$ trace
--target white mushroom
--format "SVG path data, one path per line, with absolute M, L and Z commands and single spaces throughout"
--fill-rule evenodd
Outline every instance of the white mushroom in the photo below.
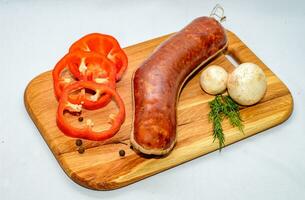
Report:
M 252 105 L 256 103 L 262 99 L 266 91 L 267 83 L 265 75 L 262 69 L 257 65 L 253 63 L 243 63 L 238 66 L 229 76 L 227 84 L 228 92 L 232 99 L 238 103 L 242 105 Z
M 200 84 L 203 90 L 208 93 L 214 95 L 219 94 L 225 91 L 227 83 L 228 74 L 225 69 L 222 68 L 222 67 L 215 65 L 213 65 L 209 67 L 204 71 L 203 71 L 200 77 Z

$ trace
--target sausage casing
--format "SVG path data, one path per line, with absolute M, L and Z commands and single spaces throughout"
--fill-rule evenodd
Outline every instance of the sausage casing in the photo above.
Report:
M 188 25 L 161 44 L 152 54 L 149 58 L 144 61 L 134 74 L 133 79 L 134 105 L 133 128 L 130 139 L 133 147 L 145 154 L 163 155 L 169 152 L 173 147 L 176 141 L 176 128 L 177 124 L 176 113 L 177 100 L 179 96 L 181 88 L 188 77 L 202 65 L 226 48 L 227 44 L 227 38 L 224 28 L 214 18 L 206 17 L 199 17 L 194 20 Z

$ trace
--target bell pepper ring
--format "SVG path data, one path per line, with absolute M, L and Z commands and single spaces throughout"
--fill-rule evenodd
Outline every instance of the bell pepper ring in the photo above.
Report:
M 69 53 L 68 55 L 67 64 L 70 71 L 74 76 L 80 80 L 84 80 L 93 81 L 99 83 L 103 83 L 110 82 L 114 84 L 115 84 L 116 69 L 114 64 L 106 58 L 100 54 L 93 52 L 74 51 L 76 52 Z
M 57 99 L 58 101 L 60 97 L 64 88 L 73 82 L 77 80 L 75 78 L 69 71 L 67 66 L 68 54 L 62 58 L 55 66 L 52 72 L 53 82 L 54 92 Z M 65 77 L 64 78 L 63 73 L 66 68 L 66 74 L 67 74 L 71 75 L 69 77 Z
M 105 85 L 98 84 L 90 81 L 78 81 L 66 87 L 59 101 L 59 105 L 58 107 L 56 120 L 59 128 L 64 134 L 71 137 L 78 138 L 86 139 L 96 141 L 102 141 L 110 138 L 114 136 L 119 130 L 125 119 L 125 107 L 123 102 L 121 98 L 115 90 Z M 82 106 L 81 102 L 76 102 L 79 104 L 72 104 L 69 100 L 69 94 L 77 90 L 81 90 L 82 89 L 87 89 L 96 91 L 97 90 L 101 91 L 102 93 L 106 93 L 112 96 L 118 107 L 119 111 L 117 115 L 113 118 L 111 128 L 107 130 L 99 131 L 99 132 L 93 130 L 91 121 L 89 120 L 85 127 L 79 128 L 73 126 L 66 120 L 64 116 L 64 112 L 67 111 L 73 113 L 80 113 L 82 109 Z
M 96 52 L 105 56 L 112 62 L 115 64 L 116 68 L 116 81 L 119 81 L 127 68 L 128 63 L 128 59 L 127 56 L 124 51 L 120 46 L 117 40 L 113 37 L 109 35 L 97 33 L 93 33 L 85 36 L 80 39 L 71 45 L 69 52 L 81 51 L 90 52 Z
M 82 52 L 78 51 L 78 52 L 69 53 L 57 63 L 53 71 L 54 88 L 57 99 L 60 99 L 63 91 L 67 86 L 74 81 L 67 81 L 67 78 L 61 77 L 61 74 L 64 69 L 67 68 L 74 78 L 74 80 L 84 80 L 97 82 L 97 83 L 106 85 L 114 89 L 115 89 L 115 68 L 114 64 L 109 61 L 103 56 L 97 53 L 91 52 Z M 73 103 L 80 100 L 83 102 L 83 107 L 91 110 L 100 108 L 108 104 L 111 100 L 111 95 L 108 94 L 102 95 L 98 92 L 94 96 L 90 96 L 88 99 L 83 92 L 78 95 L 76 99 L 74 98 L 69 98 L 69 101 Z

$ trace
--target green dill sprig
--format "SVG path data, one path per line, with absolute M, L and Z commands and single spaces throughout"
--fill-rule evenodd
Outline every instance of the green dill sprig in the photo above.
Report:
M 239 106 L 228 96 L 217 95 L 214 100 L 210 101 L 209 104 L 211 110 L 209 114 L 209 120 L 213 122 L 213 143 L 217 137 L 219 144 L 219 149 L 220 151 L 225 144 L 225 138 L 223 132 L 222 126 L 221 124 L 224 118 L 226 117 L 229 119 L 230 123 L 233 127 L 237 127 L 243 134 L 243 126 L 239 111 Z
M 218 139 L 220 150 L 224 145 L 225 139 L 223 134 L 223 130 L 221 124 L 222 120 L 223 122 L 224 115 L 222 109 L 222 103 L 221 96 L 216 96 L 215 99 L 208 103 L 211 109 L 211 110 L 209 114 L 209 120 L 213 122 L 213 143 L 216 139 L 216 138 Z
M 227 96 L 223 96 L 223 100 L 224 104 L 223 109 L 224 114 L 227 116 L 229 120 L 231 125 L 234 127 L 237 127 L 244 135 L 243 127 L 244 129 L 244 126 L 241 119 L 239 109 L 239 105 L 234 102 L 231 97 Z

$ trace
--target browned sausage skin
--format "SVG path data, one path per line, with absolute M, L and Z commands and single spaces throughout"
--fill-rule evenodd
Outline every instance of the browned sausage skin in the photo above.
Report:
M 138 68 L 133 77 L 134 107 L 134 124 L 130 139 L 133 147 L 143 153 L 147 154 L 162 155 L 167 153 L 173 148 L 176 141 L 176 107 L 181 88 L 188 77 L 198 68 L 209 60 L 214 57 L 227 46 L 227 37 L 223 28 L 214 18 L 204 17 L 199 17 L 193 21 L 179 32 L 174 35 L 160 45 L 144 63 Z

